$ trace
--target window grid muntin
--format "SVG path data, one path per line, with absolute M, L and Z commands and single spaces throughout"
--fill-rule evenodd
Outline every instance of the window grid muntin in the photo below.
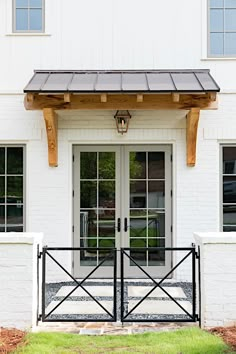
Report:
M 236 4 L 235 7 L 226 7 L 226 0 L 223 0 L 223 7 L 216 7 L 212 6 L 211 8 L 211 0 L 208 0 L 208 57 L 217 57 L 221 58 L 228 57 L 236 57 L 236 47 L 235 49 L 235 53 L 233 54 L 225 54 L 225 43 L 226 39 L 225 38 L 227 33 L 232 33 L 236 35 L 236 30 L 234 31 L 229 31 L 225 30 L 225 14 L 226 10 L 236 10 Z M 212 9 L 217 10 L 223 10 L 223 32 L 221 31 L 211 31 L 210 25 L 211 21 L 211 11 Z M 223 54 L 212 54 L 211 51 L 211 34 L 214 33 L 218 33 L 223 35 Z
M 4 148 L 5 150 L 5 159 L 4 163 L 5 163 L 4 174 L 0 174 L 0 177 L 4 177 L 5 178 L 5 182 L 4 195 L 5 193 L 4 199 L 4 203 L 0 203 L 0 206 L 4 206 L 5 217 L 4 218 L 4 224 L 0 224 L 0 228 L 4 228 L 4 232 L 8 232 L 7 229 L 14 227 L 22 227 L 22 228 L 24 232 L 25 224 L 25 187 L 24 183 L 25 155 L 24 147 L 19 145 L 14 145 L 9 146 L 9 145 L 4 146 L 0 145 L 0 148 Z M 23 203 L 7 203 L 7 196 L 8 198 L 7 191 L 7 178 L 10 177 L 22 177 L 23 179 Z M 23 165 L 23 174 L 18 174 L 20 175 L 14 174 L 8 174 L 7 171 L 8 164 L 7 163 L 7 150 L 12 148 L 20 148 L 22 149 L 23 159 L 22 161 Z M 21 224 L 7 224 L 7 219 L 8 217 L 7 212 L 7 207 L 10 206 L 17 206 L 22 207 L 22 217 L 23 223 Z
M 16 0 L 13 0 L 13 32 L 18 33 L 44 33 L 45 31 L 45 0 L 42 0 L 42 6 L 40 7 L 34 7 L 30 6 L 30 0 L 28 0 L 28 5 L 27 7 L 23 6 L 21 7 L 16 5 Z M 39 30 L 34 30 L 30 29 L 30 10 L 32 10 L 33 9 L 40 9 L 42 12 L 41 23 L 41 27 L 43 27 Z M 27 14 L 28 18 L 27 23 L 27 29 L 22 30 L 18 30 L 16 27 L 16 15 L 17 9 L 23 9 L 27 10 Z

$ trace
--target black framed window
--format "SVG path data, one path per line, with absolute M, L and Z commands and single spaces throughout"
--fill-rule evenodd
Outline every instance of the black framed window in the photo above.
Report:
M 25 203 L 24 198 L 24 147 L 20 146 L 0 146 L 0 232 L 24 232 L 24 207 Z
M 223 205 L 222 209 L 223 221 L 223 231 L 236 231 L 236 146 L 222 146 L 222 157 L 223 161 L 222 166 L 222 182 L 223 186 L 222 191 L 222 197 Z

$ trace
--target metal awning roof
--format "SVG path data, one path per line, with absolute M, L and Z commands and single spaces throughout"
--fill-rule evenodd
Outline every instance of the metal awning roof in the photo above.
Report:
M 30 81 L 23 91 L 26 93 L 63 93 L 67 92 L 72 93 L 101 93 L 105 92 L 118 93 L 169 93 L 176 92 L 185 93 L 218 92 L 221 90 L 211 75 L 209 70 L 163 70 L 137 71 L 133 70 L 119 71 L 96 71 L 92 70 L 88 71 L 79 71 L 75 70 L 67 71 L 56 70 L 52 71 L 46 70 L 36 70 Z

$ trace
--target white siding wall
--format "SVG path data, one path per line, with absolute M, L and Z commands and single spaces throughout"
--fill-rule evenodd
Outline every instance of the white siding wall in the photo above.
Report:
M 206 48 L 206 0 L 167 0 L 163 1 L 159 0 L 102 0 L 98 2 L 90 0 L 46 0 L 46 35 L 18 35 L 12 34 L 11 0 L 0 0 L 0 143 L 25 143 L 27 148 L 26 231 L 44 232 L 46 244 L 53 246 L 71 246 L 72 232 L 72 143 L 147 143 L 173 143 L 174 158 L 173 165 L 173 206 L 174 244 L 187 246 L 191 244 L 193 231 L 219 231 L 219 142 L 236 142 L 236 81 L 233 76 L 236 71 L 236 60 L 205 60 Z M 32 75 L 34 69 L 161 69 L 164 68 L 209 68 L 224 93 L 220 95 L 219 111 L 202 111 L 199 129 L 196 166 L 192 169 L 186 166 L 185 111 L 162 112 L 133 112 L 129 132 L 123 136 L 119 136 L 116 132 L 112 111 L 96 112 L 89 111 L 59 113 L 59 168 L 48 168 L 46 135 L 41 112 L 24 111 L 22 90 Z M 185 278 L 186 274 L 183 270 L 179 277 Z

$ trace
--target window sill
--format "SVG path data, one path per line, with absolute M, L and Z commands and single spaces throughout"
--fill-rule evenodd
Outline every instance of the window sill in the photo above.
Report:
M 28 32 L 17 33 L 17 32 L 15 33 L 7 33 L 6 36 L 16 36 L 16 37 L 20 36 L 18 37 L 22 36 L 26 37 L 37 36 L 42 37 L 40 36 L 47 37 L 52 35 L 48 33 L 38 33 L 32 32 L 26 33 Z
M 234 57 L 211 57 L 201 58 L 201 61 L 228 61 L 232 60 L 234 61 L 236 60 L 236 56 Z

